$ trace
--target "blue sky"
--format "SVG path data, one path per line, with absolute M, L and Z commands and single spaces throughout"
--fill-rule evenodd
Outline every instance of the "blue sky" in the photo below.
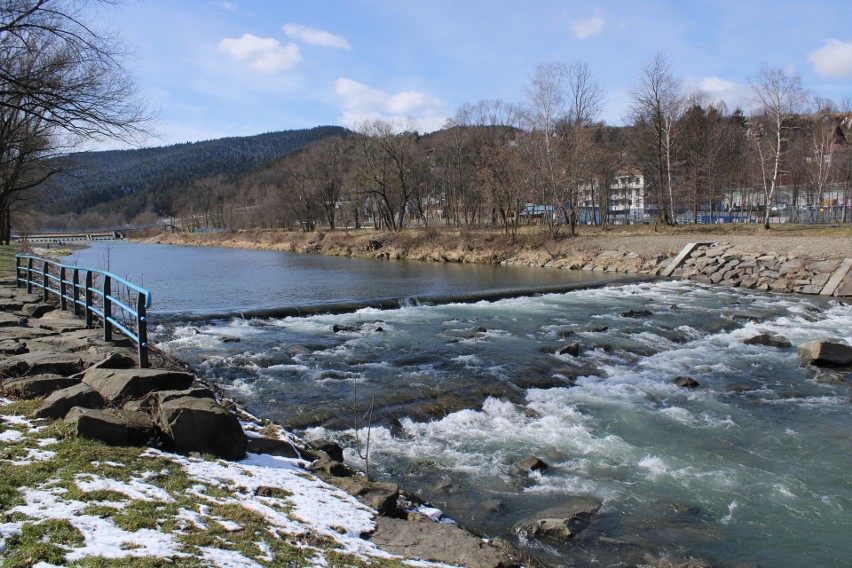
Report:
M 130 0 L 116 8 L 102 8 L 96 23 L 116 31 L 134 54 L 126 63 L 157 116 L 156 133 L 145 145 L 157 145 L 333 124 L 353 127 L 360 119 L 413 117 L 420 131 L 435 131 L 462 103 L 495 98 L 522 103 L 530 76 L 539 63 L 586 61 L 605 91 L 606 103 L 602 117 L 608 124 L 622 124 L 628 102 L 628 92 L 643 66 L 659 51 L 669 54 L 673 71 L 687 90 L 702 88 L 714 99 L 724 99 L 730 107 L 749 107 L 748 80 L 765 64 L 801 74 L 804 86 L 817 95 L 837 101 L 852 97 L 852 0 L 765 1 L 649 0 L 584 1 L 564 0 Z

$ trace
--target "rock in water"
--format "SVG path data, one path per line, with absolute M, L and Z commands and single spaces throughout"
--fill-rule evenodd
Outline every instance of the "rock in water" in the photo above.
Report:
M 677 377 L 671 382 L 679 387 L 686 388 L 696 388 L 700 386 L 698 382 L 693 379 L 689 377 Z
M 515 533 L 526 537 L 539 539 L 546 538 L 564 541 L 572 539 L 589 525 L 593 516 L 600 508 L 602 504 L 593 498 L 575 498 L 560 506 L 542 511 L 535 515 L 516 524 L 514 528 Z
M 852 346 L 830 340 L 815 340 L 800 344 L 797 348 L 797 354 L 806 359 L 811 363 L 818 366 L 852 366 Z
M 744 343 L 748 345 L 758 345 L 782 348 L 790 347 L 791 343 L 788 339 L 782 336 L 774 334 L 764 333 L 744 340 Z

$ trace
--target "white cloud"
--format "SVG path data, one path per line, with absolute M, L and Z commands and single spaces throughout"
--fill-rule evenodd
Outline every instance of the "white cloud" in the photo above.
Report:
M 588 18 L 572 22 L 570 26 L 575 36 L 579 39 L 586 39 L 595 35 L 601 34 L 605 26 L 605 20 L 600 16 L 593 16 Z
M 256 71 L 267 74 L 274 74 L 284 70 L 289 70 L 294 68 L 302 61 L 302 57 L 296 44 L 282 45 L 278 40 L 271 38 L 262 38 L 247 33 L 239 38 L 226 38 L 221 40 L 218 45 L 219 51 L 239 61 L 247 62 L 250 68 Z
M 852 78 L 852 42 L 845 43 L 835 39 L 828 39 L 822 47 L 811 52 L 808 57 L 815 71 L 822 77 L 843 78 Z
M 295 40 L 299 40 L 307 44 L 333 48 L 346 49 L 351 49 L 352 47 L 346 38 L 331 33 L 325 30 L 311 27 L 299 24 L 287 23 L 282 28 L 285 33 L 291 38 Z
M 406 91 L 390 94 L 347 78 L 339 78 L 335 84 L 335 92 L 341 100 L 344 111 L 340 121 L 350 127 L 366 120 L 381 119 L 388 120 L 400 127 L 410 119 L 414 119 L 422 131 L 432 131 L 440 129 L 447 118 L 443 111 L 443 104 L 441 100 L 419 91 Z
M 228 1 L 221 1 L 219 2 L 218 3 L 219 7 L 225 10 L 233 12 L 237 10 L 238 8 L 238 4 Z
M 715 104 L 723 100 L 730 112 L 737 108 L 747 110 L 751 104 L 751 92 L 748 85 L 738 83 L 716 76 L 706 76 L 702 77 L 687 77 L 683 85 L 688 93 L 699 91 L 707 96 L 710 103 Z

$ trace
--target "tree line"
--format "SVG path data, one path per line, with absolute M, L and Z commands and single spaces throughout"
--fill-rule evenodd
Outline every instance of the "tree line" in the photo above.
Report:
M 589 66 L 583 63 L 539 65 L 532 74 L 522 104 L 489 99 L 460 106 L 441 131 L 421 136 L 412 125 L 378 119 L 364 122 L 346 136 L 325 138 L 233 183 L 220 176 L 195 181 L 176 203 L 174 213 L 188 227 L 269 227 L 313 229 L 370 226 L 395 232 L 409 226 L 498 227 L 511 234 L 523 223 L 536 223 L 552 235 L 577 233 L 578 225 L 628 222 L 612 205 L 626 199 L 617 180 L 628 171 L 643 178 L 648 202 L 646 222 L 671 225 L 738 208 L 768 226 L 776 204 L 823 206 L 830 200 L 840 201 L 839 221 L 848 221 L 847 207 L 852 197 L 852 162 L 846 136 L 852 114 L 849 101 L 840 105 L 808 95 L 798 76 L 776 68 L 761 68 L 750 84 L 756 107 L 749 116 L 701 93 L 685 93 L 666 56 L 658 55 L 645 65 L 630 92 L 628 127 L 610 127 L 599 120 L 605 97 Z

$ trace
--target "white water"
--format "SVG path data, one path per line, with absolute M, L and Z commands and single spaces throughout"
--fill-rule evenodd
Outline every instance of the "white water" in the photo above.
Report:
M 743 340 L 763 332 L 779 333 L 795 344 L 815 338 L 831 338 L 852 343 L 852 308 L 849 304 L 802 297 L 753 293 L 679 282 L 651 283 L 464 305 L 412 306 L 390 311 L 362 310 L 354 314 L 270 320 L 234 320 L 159 329 L 164 346 L 203 369 L 257 414 L 309 427 L 305 436 L 334 438 L 347 447 L 347 459 L 364 466 L 354 449 L 353 419 L 375 399 L 375 422 L 370 430 L 371 473 L 381 478 L 401 482 L 464 524 L 492 536 L 506 534 L 515 522 L 572 495 L 593 496 L 604 503 L 592 526 L 565 547 L 548 544 L 539 550 L 545 560 L 587 566 L 637 562 L 644 552 L 696 555 L 722 565 L 740 562 L 768 566 L 843 566 L 847 562 L 848 532 L 852 518 L 850 384 L 816 382 L 817 370 L 802 365 L 792 349 L 743 345 Z M 552 467 L 543 473 L 519 474 L 512 464 L 528 456 L 540 457 Z M 559 346 L 576 341 L 583 347 L 579 357 L 553 355 Z M 702 387 L 684 390 L 670 383 L 677 376 L 692 376 Z M 565 366 L 587 366 L 570 386 Z M 291 355 L 287 349 L 295 343 L 309 348 L 308 355 Z M 622 317 L 624 311 L 651 310 L 648 317 Z M 333 324 L 353 325 L 354 331 L 332 332 Z M 761 323 L 743 322 L 744 316 L 759 317 Z

